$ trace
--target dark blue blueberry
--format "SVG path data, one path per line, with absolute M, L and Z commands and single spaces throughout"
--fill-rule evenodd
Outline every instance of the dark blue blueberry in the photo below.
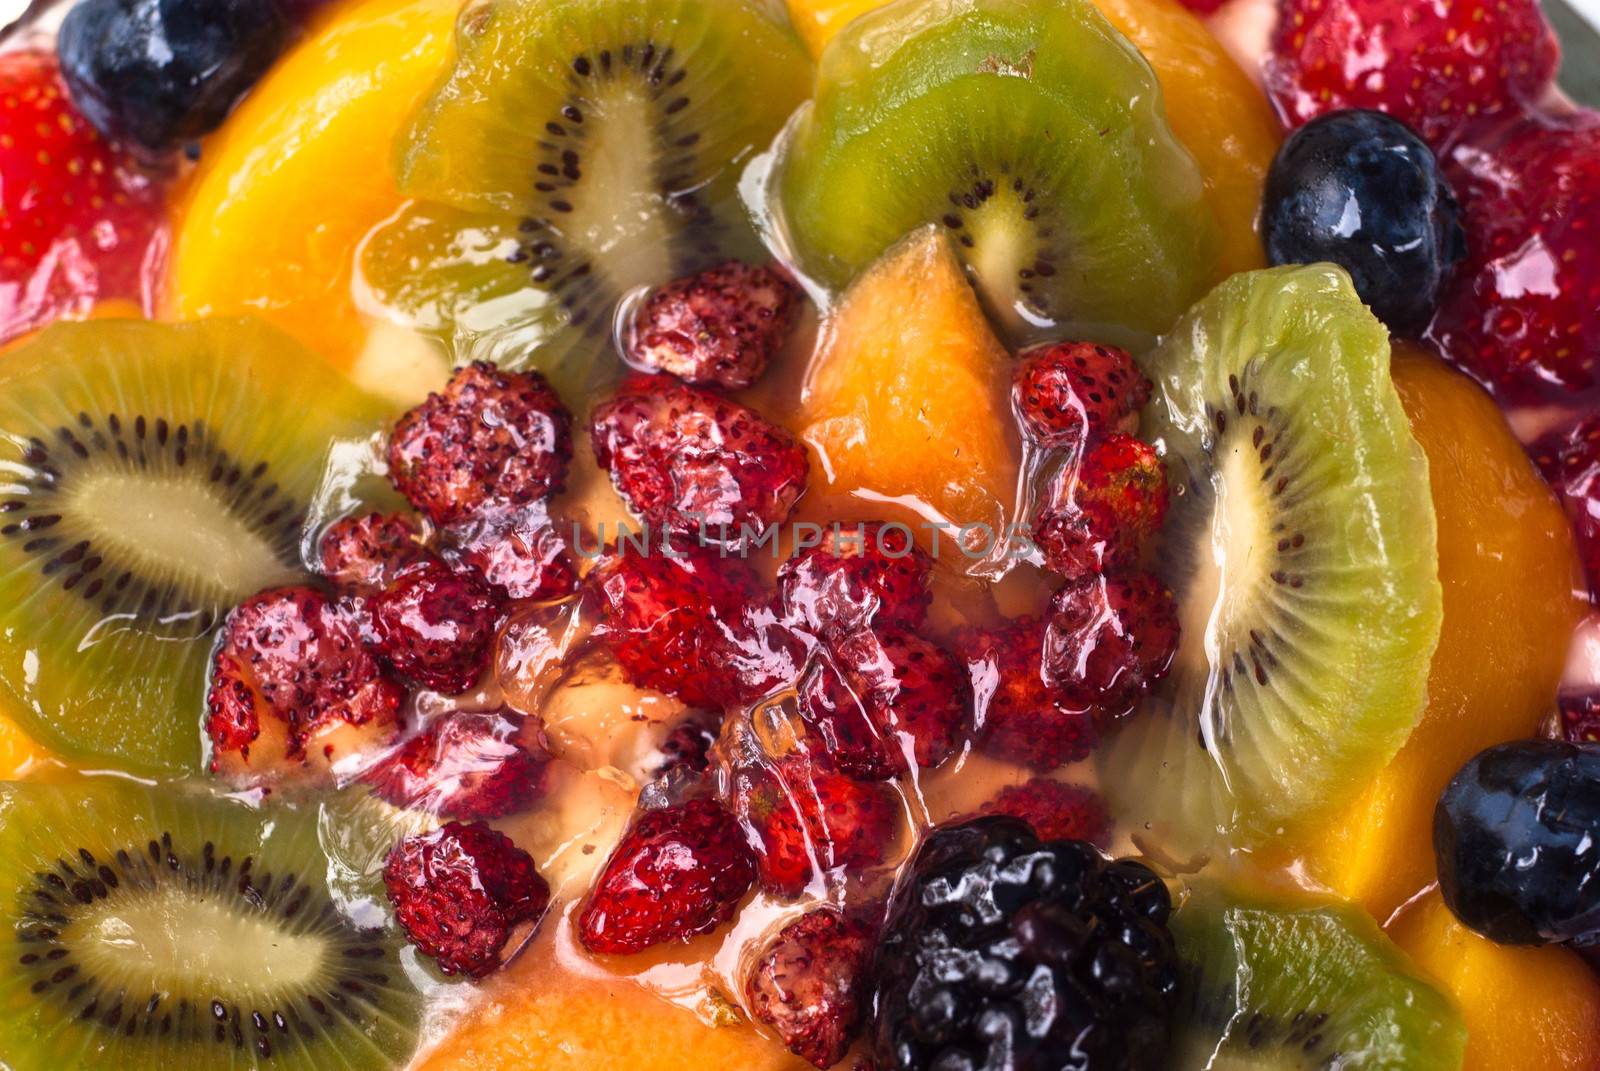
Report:
M 1331 113 L 1306 125 L 1285 140 L 1269 172 L 1263 203 L 1263 228 L 1268 257 L 1273 264 L 1336 263 L 1350 274 L 1360 296 L 1391 330 L 1402 335 L 1417 332 L 1428 322 L 1453 268 L 1466 255 L 1465 234 L 1458 221 L 1457 202 L 1430 149 L 1402 123 L 1379 112 L 1355 110 Z
M 64 78 L 80 111 L 104 134 L 155 154 L 176 150 L 217 128 L 241 96 L 250 89 L 283 50 L 291 27 L 272 0 L 83 0 L 68 13 L 60 30 L 57 46 Z
M 1441 797 L 1434 816 L 1434 842 L 1441 891 L 1447 904 L 1464 924 L 1495 941 L 1508 944 L 1593 943 L 1600 938 L 1600 745 L 1530 740 L 1497 745 L 1479 754 L 1458 772 Z

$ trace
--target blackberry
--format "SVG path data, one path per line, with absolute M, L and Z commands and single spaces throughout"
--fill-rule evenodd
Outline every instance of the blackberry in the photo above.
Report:
M 1086 841 L 1041 842 L 1024 822 L 1008 817 L 986 817 L 936 831 L 927 839 L 894 893 L 876 965 L 873 1040 L 879 1071 L 1131 1071 L 1164 1067 L 1180 975 L 1168 923 L 1172 905 L 1166 887 L 1151 870 L 1132 861 L 1109 861 Z

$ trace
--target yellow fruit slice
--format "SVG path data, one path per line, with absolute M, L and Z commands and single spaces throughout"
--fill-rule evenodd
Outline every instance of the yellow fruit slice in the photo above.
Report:
M 991 331 L 959 261 L 944 235 L 930 226 L 917 231 L 889 251 L 850 287 L 830 323 L 805 387 L 797 431 L 814 454 L 810 489 L 801 503 L 806 519 L 886 519 L 910 525 L 930 552 L 958 560 L 951 533 L 934 541 L 933 524 L 988 526 L 990 541 L 1006 534 L 1018 477 L 1019 447 L 1009 403 L 1010 356 Z M 981 541 L 985 533 L 973 528 L 970 538 Z M 968 544 L 976 559 L 983 548 Z
M 1427 458 L 1438 525 L 1439 574 L 1443 590 L 1444 624 L 1431 668 L 1427 711 L 1407 743 L 1344 816 L 1319 833 L 1308 862 L 1311 875 L 1346 897 L 1359 901 L 1380 921 L 1436 878 L 1430 823 L 1438 796 L 1459 767 L 1477 751 L 1498 742 L 1530 734 L 1554 702 L 1570 634 L 1583 609 L 1571 594 L 1582 585 L 1568 520 L 1482 388 L 1433 357 L 1397 344 L 1392 377 Z
M 1591 1071 L 1600 1065 L 1600 980 L 1575 952 L 1557 947 L 1534 948 L 1496 945 L 1458 923 L 1436 891 L 1407 908 L 1388 929 L 1390 937 L 1411 956 L 1417 967 L 1440 983 L 1458 1002 L 1469 1033 L 1462 1071 Z
M 454 54 L 453 28 L 461 0 L 354 0 L 339 7 L 320 28 L 283 58 L 206 145 L 202 162 L 177 216 L 165 312 L 183 318 L 256 312 L 343 368 L 357 364 L 369 342 L 369 329 L 352 298 L 352 275 L 359 245 L 367 233 L 404 204 L 393 177 L 396 134 L 448 68 Z
M 0 714 L 0 781 L 21 780 L 53 760 L 51 753 L 36 742 L 13 721 Z

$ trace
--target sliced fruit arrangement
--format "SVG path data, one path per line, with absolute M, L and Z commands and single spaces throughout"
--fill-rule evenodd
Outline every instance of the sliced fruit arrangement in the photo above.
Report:
M 0 1044 L 9 1065 L 23 1071 L 65 1066 L 169 1067 L 178 1066 L 391 1068 L 404 1065 L 416 1044 L 422 1001 L 402 961 L 403 944 L 391 930 L 355 921 L 329 883 L 330 862 L 320 846 L 317 810 L 257 809 L 186 784 L 155 788 L 114 778 L 54 785 L 0 784 L 0 942 L 4 947 L 0 991 L 7 1013 L 0 1022 Z
M 215 628 L 235 605 L 260 589 L 303 578 L 300 555 L 310 508 L 335 445 L 368 437 L 381 425 L 386 409 L 285 337 L 255 322 L 218 320 L 171 326 L 119 320 L 57 325 L 0 361 L 0 420 L 10 480 L 0 511 L 0 597 L 13 624 L 0 631 L 0 681 L 10 713 L 42 742 L 68 759 L 101 761 L 146 774 L 198 770 L 205 671 Z
M 1157 384 L 1144 431 L 1164 451 L 1175 493 L 1159 560 L 1162 576 L 1177 595 L 1182 640 L 1167 687 L 1102 752 L 1102 781 L 1121 817 L 1196 847 L 1222 836 L 1241 842 L 1277 835 L 1346 802 L 1400 747 L 1423 714 L 1429 661 L 1438 640 L 1441 616 L 1434 512 L 1428 498 L 1428 469 L 1389 377 L 1389 347 L 1384 329 L 1360 304 L 1345 273 L 1325 266 L 1248 273 L 1230 280 L 1197 306 L 1145 365 Z
M 402 151 L 401 188 L 421 202 L 375 236 L 365 252 L 364 272 L 380 297 L 419 324 L 451 335 L 459 355 L 492 358 L 517 367 L 531 362 L 556 375 L 573 352 L 579 380 L 608 343 L 614 306 L 627 293 L 758 248 L 733 195 L 741 163 L 764 147 L 806 94 L 811 67 L 801 44 L 773 13 L 747 0 L 661 5 L 638 0 L 592 0 L 557 7 L 523 0 L 501 0 L 461 22 L 456 68 L 417 117 Z
M 911 229 L 931 222 L 949 231 L 991 314 L 1016 338 L 1050 323 L 1077 336 L 1154 334 L 1165 330 L 1215 277 L 1216 233 L 1197 168 L 1166 125 L 1159 84 L 1137 51 L 1085 0 L 1050 5 L 1030 0 L 973 0 L 957 5 L 905 0 L 859 18 L 830 43 L 820 62 L 814 100 L 786 143 L 777 184 L 784 223 L 808 272 L 840 286 Z

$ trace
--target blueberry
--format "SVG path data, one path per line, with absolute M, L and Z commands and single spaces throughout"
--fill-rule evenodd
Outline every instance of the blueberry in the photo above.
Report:
M 68 13 L 60 29 L 57 45 L 64 78 L 79 109 L 103 133 L 154 154 L 172 151 L 217 128 L 241 96 L 260 78 L 288 42 L 290 26 L 272 0 L 83 0 Z
M 1593 943 L 1600 939 L 1600 745 L 1530 740 L 1494 746 L 1473 758 L 1453 779 L 1441 797 L 1434 816 L 1434 842 L 1441 891 L 1447 904 L 1464 924 L 1495 941 L 1508 944 Z
M 1429 147 L 1401 122 L 1375 111 L 1350 110 L 1331 113 L 1303 126 L 1283 143 L 1269 172 L 1263 203 L 1263 226 L 1268 256 L 1273 264 L 1332 262 L 1348 271 L 1362 300 L 1397 334 L 1412 334 L 1425 326 L 1453 269 L 1466 253 L 1465 234 L 1458 220 L 1457 202 Z

